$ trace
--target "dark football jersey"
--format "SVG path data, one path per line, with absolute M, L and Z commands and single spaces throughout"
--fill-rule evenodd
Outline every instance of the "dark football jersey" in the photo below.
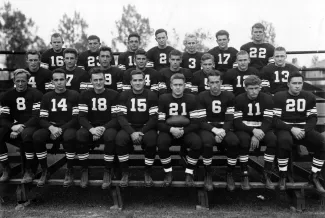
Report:
M 207 52 L 214 56 L 215 65 L 215 69 L 220 71 L 224 73 L 228 71 L 227 70 L 237 67 L 236 60 L 236 55 L 238 52 L 238 50 L 232 47 L 229 47 L 225 50 L 220 49 L 218 45 Z
M 40 67 L 38 71 L 35 72 L 31 72 L 28 68 L 26 69 L 31 75 L 28 81 L 28 85 L 33 88 L 35 88 L 39 90 L 43 93 L 44 93 L 50 90 L 53 90 L 54 88 L 51 81 L 52 79 L 52 73 L 51 71 L 44 68 Z
M 76 67 L 74 70 L 70 71 L 65 68 L 67 67 L 62 67 L 62 68 L 66 73 L 66 88 L 69 89 L 74 90 L 78 92 L 80 92 L 87 89 L 90 84 L 90 76 L 86 71 L 79 67 Z
M 213 127 L 222 128 L 228 131 L 232 126 L 234 115 L 234 100 L 235 96 L 230 92 L 222 92 L 217 96 L 212 95 L 209 91 L 204 91 L 198 94 L 199 101 L 199 105 L 200 113 L 202 113 L 202 118 L 205 118 L 206 122 L 201 123 L 201 128 L 211 131 Z
M 64 93 L 56 93 L 55 91 L 51 91 L 45 94 L 42 99 L 40 109 L 40 124 L 42 128 L 47 128 L 51 125 L 55 125 L 55 126 L 63 128 L 69 125 L 69 123 L 73 118 L 77 118 L 79 113 L 78 105 L 78 101 L 79 93 L 76 91 L 67 89 Z
M 160 94 L 167 93 L 171 93 L 170 83 L 170 79 L 173 74 L 178 73 L 183 74 L 185 77 L 185 92 L 190 93 L 191 91 L 191 82 L 193 74 L 192 73 L 189 69 L 181 68 L 180 67 L 179 71 L 171 71 L 170 68 L 163 68 L 165 69 L 161 69 L 159 72 L 161 75 L 161 81 L 159 84 L 159 88 L 158 86 L 159 92 Z
M 46 50 L 42 55 L 41 62 L 41 66 L 52 71 L 55 69 L 59 68 L 63 66 L 64 66 L 64 58 L 63 54 L 64 48 L 59 52 L 55 52 L 53 48 Z
M 78 58 L 77 66 L 80 67 L 88 72 L 91 68 L 95 67 L 99 67 L 100 66 L 99 59 L 99 51 L 95 52 L 90 52 L 92 51 L 88 50 L 81 53 Z M 111 63 L 110 61 L 111 66 L 115 65 L 114 56 L 112 56 L 112 58 Z
M 121 92 L 123 87 L 122 88 L 123 75 L 123 71 L 117 67 L 112 67 L 112 66 L 109 68 L 101 71 L 104 72 L 105 80 L 105 88 L 111 89 L 116 91 Z M 90 83 L 89 88 L 93 88 L 92 83 L 91 85 Z
M 134 68 L 135 66 L 134 60 L 135 54 L 135 52 L 127 51 L 126 52 L 120 53 L 120 55 L 118 57 L 118 67 L 123 70 L 128 70 L 126 69 Z
M 182 58 L 182 60 L 181 67 L 184 68 L 191 70 L 192 74 L 193 73 L 201 69 L 201 58 L 203 54 L 202 52 L 197 52 L 192 54 L 187 52 L 184 52 Z
M 116 127 L 116 122 L 114 123 L 115 125 L 109 125 L 109 123 L 112 119 L 116 117 L 118 110 L 117 104 L 118 92 L 110 89 L 105 89 L 105 91 L 99 94 L 95 93 L 96 92 L 92 89 L 84 91 L 80 94 L 79 99 L 79 119 L 80 125 L 88 129 L 88 130 L 94 127 L 99 126 L 103 126 L 107 129 L 108 128 Z
M 147 57 L 148 61 L 147 65 L 148 67 L 152 67 L 158 71 L 163 68 L 169 67 L 169 57 L 168 59 L 169 54 L 174 48 L 170 46 L 165 47 L 167 48 L 162 49 L 158 48 L 158 46 L 151 48 L 147 53 Z
M 280 122 L 276 122 L 276 128 L 281 129 L 290 130 L 293 126 L 295 127 L 304 128 L 307 132 L 315 128 L 317 121 L 317 117 L 316 98 L 311 92 L 301 91 L 299 95 L 295 96 L 291 95 L 288 91 L 281 91 L 274 94 L 273 98 L 275 106 L 274 112 L 275 118 Z
M 157 95 L 158 91 L 158 86 L 161 79 L 161 75 L 157 71 L 152 68 L 146 68 L 142 71 L 145 75 L 145 88 L 150 90 L 156 93 Z M 131 79 L 131 72 L 137 68 L 131 68 L 127 70 L 126 70 L 123 75 L 123 91 L 131 89 L 130 81 Z
M 210 88 L 208 84 L 208 79 L 207 74 L 202 70 L 196 71 L 193 75 L 191 82 L 191 92 L 194 94 L 200 93 L 206 90 L 210 90 Z
M 43 94 L 37 89 L 28 87 L 26 91 L 22 92 L 17 92 L 16 89 L 12 89 L 6 92 L 3 97 L 1 101 L 2 106 L 1 111 L 1 117 L 9 121 L 20 124 L 24 124 L 26 127 L 31 126 L 37 125 L 37 120 L 39 116 L 40 106 L 41 99 Z
M 245 92 L 244 85 L 244 81 L 247 76 L 251 75 L 255 75 L 259 76 L 259 73 L 257 69 L 252 67 L 247 67 L 249 68 L 245 71 L 241 71 L 237 68 L 234 68 L 227 71 L 223 76 L 223 81 L 222 90 L 225 91 L 229 91 L 233 92 L 235 96 Z
M 265 66 L 270 63 L 274 63 L 274 58 L 273 60 L 274 52 L 274 46 L 268 43 L 256 44 L 252 42 L 250 42 L 241 46 L 240 50 L 244 50 L 248 52 L 250 59 L 250 66 L 254 67 L 259 70 L 260 70 Z
M 249 99 L 246 93 L 242 93 L 235 98 L 234 126 L 236 130 L 245 131 L 251 134 L 254 128 L 258 128 L 262 129 L 264 133 L 271 129 L 272 122 L 274 110 L 274 106 L 272 97 L 270 95 L 260 92 L 256 99 Z
M 260 75 L 262 80 L 262 84 L 263 90 L 264 92 L 273 94 L 279 91 L 283 91 L 288 90 L 288 88 L 287 84 L 289 75 L 295 72 L 299 72 L 298 68 L 291 64 L 286 63 L 284 67 L 280 67 L 275 65 L 276 64 L 270 64 L 264 67 L 263 68 Z

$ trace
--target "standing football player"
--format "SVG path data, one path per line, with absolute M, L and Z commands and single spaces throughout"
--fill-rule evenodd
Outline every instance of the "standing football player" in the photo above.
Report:
M 135 53 L 139 48 L 140 42 L 140 38 L 139 34 L 135 33 L 131 33 L 128 37 L 128 50 L 125 52 L 121 53 L 118 57 L 118 66 L 121 70 L 125 70 L 136 67 L 135 66 Z
M 275 111 L 275 124 L 278 141 L 278 160 L 280 175 L 279 187 L 281 191 L 286 189 L 286 182 L 288 163 L 293 144 L 306 146 L 309 150 L 314 151 L 314 154 L 311 169 L 310 182 L 315 186 L 317 191 L 324 195 L 325 191 L 319 180 L 320 175 L 325 159 L 325 138 L 318 132 L 315 129 L 317 122 L 317 117 L 316 98 L 312 93 L 302 90 L 303 86 L 304 78 L 298 71 L 289 75 L 288 80 L 288 90 L 275 93 L 274 97 Z
M 157 134 L 158 99 L 157 95 L 151 91 L 144 88 L 145 80 L 145 76 L 143 72 L 139 70 L 133 70 L 131 73 L 131 83 L 132 89 L 122 92 L 119 97 L 118 106 L 119 110 L 118 121 L 122 129 L 118 133 L 116 137 L 116 150 L 122 171 L 122 177 L 119 186 L 124 187 L 128 186 L 129 176 L 129 168 L 128 163 L 130 147 L 137 145 L 141 145 L 144 150 L 145 158 L 144 162 L 145 166 L 144 178 L 145 184 L 148 187 L 152 186 L 153 182 L 151 175 L 151 168 L 154 162 L 156 152 Z
M 183 53 L 181 67 L 184 68 L 190 69 L 192 73 L 193 73 L 201 69 L 200 61 L 203 54 L 202 52 L 197 51 L 197 42 L 198 44 L 197 37 L 193 34 L 187 34 L 186 33 L 184 42 L 185 48 L 185 52 Z
M 63 46 L 64 42 L 62 37 L 59 33 L 55 33 L 51 35 L 51 42 L 52 48 L 47 50 L 42 54 L 41 65 L 43 67 L 52 71 L 57 68 L 59 68 L 63 66 L 64 64 L 64 57 L 63 53 L 64 49 Z

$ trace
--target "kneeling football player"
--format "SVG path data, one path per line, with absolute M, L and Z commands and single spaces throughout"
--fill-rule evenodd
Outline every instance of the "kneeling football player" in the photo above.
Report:
M 184 93 L 185 85 L 185 75 L 177 73 L 171 76 L 170 81 L 170 86 L 173 92 L 164 94 L 159 98 L 158 115 L 158 128 L 159 132 L 157 144 L 159 154 L 165 173 L 164 186 L 170 186 L 173 178 L 172 173 L 171 156 L 168 148 L 174 143 L 180 143 L 182 151 L 189 149 L 186 159 L 187 163 L 185 173 L 186 174 L 185 183 L 188 186 L 194 186 L 193 173 L 194 168 L 196 165 L 200 154 L 201 144 L 201 140 L 198 134 L 194 133 L 199 129 L 200 114 L 196 106 L 196 97 L 192 94 L 188 94 Z M 187 126 L 184 120 L 188 120 Z M 180 119 L 177 118 L 181 115 Z
M 247 165 L 249 157 L 249 151 L 259 147 L 262 141 L 267 147 L 264 155 L 264 171 L 263 175 L 266 184 L 266 188 L 271 189 L 275 188 L 270 179 L 270 175 L 272 172 L 272 167 L 275 156 L 276 148 L 276 137 L 272 130 L 272 120 L 274 111 L 273 107 L 274 107 L 272 98 L 270 95 L 260 92 L 261 88 L 261 80 L 255 75 L 250 75 L 244 80 L 244 84 L 246 92 L 239 95 L 235 98 L 234 126 L 236 131 L 235 132 L 240 142 L 239 157 L 241 167 L 242 179 L 241 186 L 243 190 L 249 190 L 250 188 Z
M 203 146 L 203 162 L 206 170 L 205 183 L 206 190 L 211 191 L 213 187 L 211 171 L 211 167 L 213 154 L 213 146 L 217 144 L 217 145 L 227 149 L 227 189 L 231 191 L 235 190 L 235 184 L 233 178 L 233 171 L 237 161 L 239 140 L 232 130 L 233 126 L 234 110 L 234 94 L 230 92 L 222 92 L 221 87 L 222 83 L 221 79 L 221 75 L 219 71 L 213 71 L 207 74 L 208 79 L 207 84 L 211 89 L 208 91 L 204 91 L 199 94 L 200 110 L 207 122 L 201 122 L 201 129 L 199 133 Z
M 122 171 L 122 177 L 119 186 L 124 187 L 128 186 L 129 178 L 129 168 L 128 164 L 129 156 L 129 152 L 132 151 L 133 145 L 142 145 L 142 147 L 145 151 L 145 169 L 144 178 L 146 187 L 152 186 L 153 182 L 151 175 L 151 168 L 154 162 L 156 152 L 157 132 L 157 126 L 158 98 L 154 92 L 144 88 L 145 84 L 145 74 L 139 70 L 133 70 L 131 73 L 131 89 L 121 93 L 119 97 L 118 104 L 119 111 L 118 114 L 118 121 L 121 127 L 121 128 L 116 137 L 116 150 Z
M 105 89 L 105 78 L 104 73 L 98 68 L 93 68 L 89 71 L 91 75 L 91 82 L 93 89 L 86 90 L 80 94 L 79 101 L 79 121 L 81 128 L 77 131 L 76 136 L 78 142 L 77 149 L 78 157 L 82 167 L 82 172 L 80 186 L 84 188 L 87 187 L 88 181 L 88 165 L 87 160 L 89 156 L 89 144 L 93 144 L 97 142 L 103 142 L 105 146 L 104 149 L 104 156 L 105 166 L 103 178 L 102 189 L 106 189 L 111 186 L 113 165 L 115 146 L 115 139 L 117 132 L 119 126 L 117 122 L 117 102 L 118 92 L 111 89 Z M 70 186 L 73 180 L 71 169 L 68 169 L 65 181 L 65 186 Z

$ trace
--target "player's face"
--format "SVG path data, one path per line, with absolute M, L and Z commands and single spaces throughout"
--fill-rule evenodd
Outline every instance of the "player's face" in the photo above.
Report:
M 136 51 L 139 47 L 140 43 L 139 39 L 136 37 L 130 37 L 129 41 L 128 42 L 129 49 L 132 51 Z
M 182 61 L 180 56 L 175 55 L 171 55 L 171 57 L 169 59 L 170 64 L 170 68 L 174 70 L 178 70 L 180 67 L 180 65 Z
M 247 85 L 249 86 L 245 87 L 246 92 L 249 99 L 253 99 L 257 98 L 258 95 L 261 89 L 261 86 L 259 85 Z
M 274 52 L 274 56 L 275 64 L 278 66 L 283 66 L 285 65 L 285 61 L 287 56 L 285 51 L 276 51 Z
M 55 91 L 59 93 L 60 93 L 66 90 L 66 81 L 65 74 L 61 73 L 55 73 L 52 75 L 53 79 L 52 77 L 52 82 L 55 88 Z
M 137 92 L 141 92 L 144 88 L 145 82 L 144 78 L 142 74 L 135 74 L 137 75 L 132 75 L 132 80 L 130 82 L 133 90 Z
M 14 81 L 16 88 L 17 92 L 22 92 L 26 90 L 27 88 L 28 83 L 27 76 L 25 73 L 21 73 L 19 74 L 15 77 L 15 81 Z
M 172 91 L 173 95 L 178 96 L 182 96 L 184 92 L 185 87 L 185 83 L 184 80 L 180 79 L 174 79 L 174 80 L 170 82 L 172 83 L 170 84 Z
M 228 47 L 229 40 L 227 36 L 225 35 L 218 35 L 217 38 L 217 42 L 218 46 L 222 49 L 227 49 Z
M 186 49 L 189 53 L 195 53 L 197 48 L 197 40 L 194 38 L 188 38 L 185 45 Z
M 110 66 L 110 64 L 112 57 L 110 52 L 108 51 L 101 51 L 99 55 L 99 59 L 100 65 L 104 68 L 106 68 Z
M 167 40 L 168 38 L 165 32 L 163 32 L 156 35 L 156 41 L 157 41 L 159 46 L 166 46 Z
M 77 57 L 76 59 L 75 54 L 71 53 L 66 53 L 64 59 L 65 64 L 67 69 L 71 69 L 75 67 L 77 62 Z
M 33 70 L 33 72 L 38 70 L 40 66 L 40 57 L 36 54 L 29 54 L 27 57 L 27 63 L 28 67 L 32 72 Z
M 210 72 L 214 69 L 215 65 L 214 61 L 211 59 L 206 59 L 208 60 L 201 61 L 201 66 L 203 70 L 205 73 L 209 73 Z
M 51 44 L 55 52 L 56 51 L 61 51 L 63 44 L 63 39 L 62 41 L 61 37 L 52 37 L 51 40 Z
M 248 54 L 243 54 L 245 55 L 238 55 L 237 59 L 238 67 L 240 70 L 244 71 L 248 69 L 248 64 L 249 66 L 250 60 Z
M 263 28 L 253 28 L 252 33 L 252 35 L 253 41 L 258 42 L 262 42 L 264 38 L 264 32 Z
M 289 93 L 293 95 L 298 95 L 301 91 L 303 87 L 303 78 L 301 77 L 293 77 L 288 83 Z
M 220 76 L 209 76 L 208 79 L 208 84 L 210 88 L 210 90 L 212 93 L 217 94 L 221 91 L 221 87 L 222 83 Z
M 96 39 L 92 39 L 94 40 L 88 40 L 88 45 L 89 49 L 91 52 L 95 52 L 99 50 L 100 44 L 100 42 Z
M 145 55 L 136 55 L 135 59 L 135 63 L 138 68 L 140 69 L 144 69 L 147 63 L 147 59 Z
M 104 73 L 100 73 L 96 74 L 92 74 L 91 77 L 91 82 L 94 88 L 94 90 L 95 90 L 99 91 L 104 89 L 105 85 L 105 82 Z

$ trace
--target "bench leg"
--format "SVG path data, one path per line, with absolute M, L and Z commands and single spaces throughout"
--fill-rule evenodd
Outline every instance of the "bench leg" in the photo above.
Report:
M 121 194 L 120 187 L 116 186 L 117 187 L 113 187 L 109 190 L 111 190 L 111 197 L 112 195 L 114 205 L 109 208 L 112 210 L 122 210 L 123 208 L 123 202 Z
M 198 199 L 198 203 L 200 204 L 196 205 L 196 210 L 209 210 L 209 202 L 208 195 L 207 191 L 203 188 L 199 188 L 197 189 Z
M 293 198 L 294 204 L 295 206 L 297 211 L 300 212 L 304 211 L 306 209 L 305 206 L 305 200 L 304 189 L 299 190 L 301 191 L 295 190 L 294 193 L 294 200 Z

